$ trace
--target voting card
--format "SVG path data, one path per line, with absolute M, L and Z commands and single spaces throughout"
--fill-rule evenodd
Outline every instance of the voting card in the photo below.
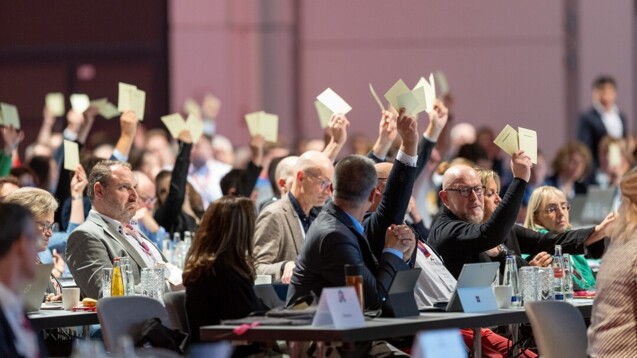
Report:
M 107 100 L 107 98 L 102 98 L 100 99 L 91 101 L 90 104 L 97 108 L 99 114 L 103 117 L 108 120 L 116 116 L 119 116 L 120 113 L 115 105 Z
M 251 136 L 256 136 L 254 135 L 260 134 L 259 131 L 259 123 L 260 117 L 262 113 L 266 113 L 263 111 L 257 111 L 259 112 L 255 112 L 248 114 L 247 113 L 244 117 L 246 121 L 250 135 Z
M 437 88 L 438 88 L 437 92 L 439 97 L 443 97 L 448 94 L 450 90 L 447 78 L 443 71 L 439 70 L 438 70 L 434 72 L 434 76 Z
M 429 81 L 422 76 L 414 87 L 414 91 L 418 93 L 418 99 L 422 101 L 420 107 L 418 108 L 419 112 L 424 111 L 428 113 L 432 111 L 434 107 L 436 98 L 435 84 L 435 80 L 433 74 L 430 74 Z
M 203 122 L 197 114 L 191 113 L 188 117 L 185 123 L 185 127 L 189 130 L 193 144 L 197 143 L 203 134 L 204 129 Z
M 120 82 L 118 85 L 118 109 L 120 112 L 124 112 L 128 110 L 132 109 L 132 104 L 131 102 L 132 98 L 132 94 L 136 91 L 137 87 L 136 86 Z
M 352 107 L 336 93 L 329 87 L 318 96 L 316 98 L 334 113 L 340 113 L 344 115 L 351 111 Z
M 385 108 L 382 102 L 378 96 L 371 83 L 369 83 L 369 88 L 372 95 L 376 102 L 379 106 L 382 112 L 383 110 L 384 112 Z
M 278 125 L 279 119 L 278 115 L 263 112 L 259 120 L 259 133 L 263 136 L 266 141 L 275 143 L 278 139 Z
M 414 115 L 418 113 L 419 103 L 420 103 L 417 98 L 415 94 L 410 91 L 399 95 L 396 100 L 398 107 L 396 108 L 405 108 L 405 114 L 410 115 Z
M 74 111 L 80 113 L 82 113 L 88 109 L 90 105 L 90 100 L 87 94 L 72 94 L 70 97 L 71 106 Z
M 399 79 L 384 95 L 385 99 L 398 111 L 401 107 L 399 106 L 397 97 L 405 93 L 411 92 L 403 80 Z
M 2 115 L 2 122 L 4 126 L 8 126 L 12 125 L 16 129 L 20 129 L 20 121 L 18 111 L 16 106 L 9 104 L 4 103 L 0 103 L 0 108 Z
M 68 140 L 64 140 L 64 169 L 72 171 L 76 170 L 77 166 L 80 162 L 79 153 L 79 148 L 78 143 Z
M 502 149 L 508 154 L 511 155 L 519 149 L 518 134 L 510 125 L 506 125 L 503 129 L 498 135 L 495 139 L 493 143 Z
M 53 116 L 58 117 L 65 115 L 65 102 L 64 104 L 65 99 L 63 94 L 59 92 L 54 93 L 48 93 L 45 98 L 46 108 L 51 112 Z
M 520 127 L 518 127 L 518 133 L 519 149 L 524 151 L 525 153 L 529 155 L 533 164 L 537 164 L 537 135 L 536 131 Z
M 131 93 L 131 107 L 130 109 L 134 111 L 139 121 L 143 121 L 145 113 L 145 103 L 146 95 L 145 91 L 138 89 Z
M 608 159 L 609 165 L 611 168 L 615 168 L 621 166 L 621 151 L 620 146 L 616 143 L 610 143 L 608 146 Z
M 317 100 L 314 102 L 317 113 L 319 117 L 321 128 L 325 128 L 328 126 L 330 118 L 333 112 L 326 106 L 322 103 Z
M 177 113 L 172 114 L 163 116 L 162 115 L 161 120 L 164 124 L 173 138 L 177 139 L 180 133 L 186 126 L 183 118 L 181 114 Z

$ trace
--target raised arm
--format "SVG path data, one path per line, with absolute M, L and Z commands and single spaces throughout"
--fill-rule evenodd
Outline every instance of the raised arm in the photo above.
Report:
M 83 194 L 88 182 L 86 173 L 81 164 L 78 164 L 75 172 L 70 184 L 71 206 L 70 218 L 69 223 L 79 225 L 83 223 L 85 219 Z
M 339 153 L 347 140 L 347 129 L 350 124 L 347 118 L 342 114 L 336 114 L 336 113 L 331 116 L 326 132 L 330 138 L 330 140 L 324 149 L 323 152 L 330 160 L 335 161 Z
M 134 141 L 138 123 L 138 119 L 134 111 L 125 111 L 120 117 L 120 136 L 116 144 L 114 152 L 116 151 L 120 153 L 127 160 L 129 156 Z M 117 159 L 121 160 L 124 158 L 119 158 Z
M 379 126 L 378 138 L 373 146 L 372 150 L 367 156 L 377 163 L 384 162 L 388 152 L 392 145 L 398 134 L 396 126 L 397 125 L 396 121 L 397 115 L 395 112 L 387 111 L 382 111 Z
M 24 138 L 24 131 L 16 129 L 12 126 L 4 126 L 1 128 L 1 132 L 4 144 L 2 154 L 0 158 L 0 176 L 8 176 L 12 166 L 12 160 L 13 154 L 17 149 L 19 145 Z

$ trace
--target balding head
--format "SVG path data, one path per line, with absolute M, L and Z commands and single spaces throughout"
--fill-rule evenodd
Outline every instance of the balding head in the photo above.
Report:
M 332 191 L 331 184 L 334 173 L 334 167 L 332 162 L 324 153 L 317 151 L 308 151 L 301 155 L 297 161 L 294 168 L 294 179 L 290 191 L 299 202 L 306 213 L 314 206 L 322 206 L 330 195 Z
M 479 175 L 473 168 L 463 165 L 458 165 L 448 168 L 443 177 L 443 185 L 442 190 L 438 193 L 445 206 L 455 215 L 460 219 L 472 223 L 480 223 L 484 215 L 484 205 L 482 193 L 482 183 Z M 469 194 L 466 196 L 462 196 L 462 191 Z M 476 189 L 480 194 L 476 194 Z
M 290 190 L 294 177 L 294 171 L 296 163 L 300 157 L 296 156 L 288 156 L 281 160 L 277 165 L 275 169 L 275 179 L 278 185 L 277 186 L 280 192 L 281 196 L 285 195 Z

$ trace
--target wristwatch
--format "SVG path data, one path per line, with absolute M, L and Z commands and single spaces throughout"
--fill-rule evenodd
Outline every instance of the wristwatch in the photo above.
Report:
M 501 255 L 502 253 L 506 256 L 508 254 L 508 250 L 506 246 L 504 244 L 500 244 L 497 246 L 500 251 Z

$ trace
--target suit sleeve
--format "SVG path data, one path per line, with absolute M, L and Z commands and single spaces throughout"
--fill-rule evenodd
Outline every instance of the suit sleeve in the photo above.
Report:
M 593 135 L 594 129 L 591 124 L 590 117 L 585 114 L 581 114 L 578 120 L 577 137 L 576 135 L 577 140 L 581 142 L 589 148 L 594 148 L 595 146 Z
M 107 250 L 102 241 L 84 231 L 76 231 L 70 234 L 67 244 L 66 254 L 68 266 L 74 279 L 81 291 L 84 297 L 97 298 L 101 297 L 101 277 L 103 268 L 112 268 L 112 262 Z
M 385 191 L 377 208 L 371 215 L 364 220 L 363 225 L 372 251 L 376 257 L 380 258 L 384 243 L 385 232 L 391 224 L 403 224 L 408 207 L 417 171 L 417 167 L 411 167 L 404 164 L 397 160 L 395 160 L 386 183 Z
M 154 218 L 160 226 L 164 227 L 172 234 L 178 217 L 182 210 L 182 206 L 185 199 L 187 178 L 190 161 L 190 156 L 192 145 L 187 143 L 179 142 L 180 146 L 180 150 L 172 172 L 169 192 L 165 202 L 157 210 L 154 215 Z
M 473 224 L 460 220 L 450 220 L 443 222 L 440 218 L 432 228 L 430 236 L 432 243 L 442 256 L 470 256 L 490 249 L 504 242 L 509 232 L 515 223 L 526 186 L 526 182 L 515 177 L 503 199 L 489 219 L 483 224 Z
M 250 197 L 258 180 L 260 174 L 263 168 L 263 167 L 255 165 L 252 161 L 250 161 L 241 179 L 242 183 L 242 188 L 246 191 L 238 193 L 242 196 L 246 197 Z
M 272 275 L 274 281 L 281 281 L 281 265 L 286 261 L 281 261 L 275 262 L 279 252 L 283 235 L 285 219 L 269 210 L 265 209 L 258 217 L 255 225 L 254 244 L 254 264 L 257 275 Z
M 513 230 L 515 230 L 522 253 L 534 255 L 543 251 L 553 253 L 555 245 L 561 245 L 563 253 L 576 254 L 584 254 L 585 250 L 584 242 L 593 232 L 595 228 L 591 228 L 567 231 L 561 234 L 549 232 L 544 234 L 516 225 Z
M 434 142 L 422 136 L 419 142 L 418 148 L 417 171 L 415 176 L 418 177 L 422 171 L 423 171 L 431 156 L 432 151 L 436 144 L 436 142 Z
M 388 290 L 394 277 L 398 271 L 408 269 L 408 266 L 400 259 L 396 256 L 390 253 L 385 253 L 381 256 L 380 265 L 376 274 L 372 273 L 365 264 L 359 247 L 353 238 L 336 231 L 330 233 L 322 240 L 323 244 L 320 249 L 320 253 L 321 261 L 326 264 L 321 266 L 322 276 L 329 281 L 324 287 L 336 287 L 345 285 L 344 270 L 344 264 L 357 264 L 363 266 L 363 278 L 365 306 L 374 309 L 379 308 L 382 302 L 386 299 Z

